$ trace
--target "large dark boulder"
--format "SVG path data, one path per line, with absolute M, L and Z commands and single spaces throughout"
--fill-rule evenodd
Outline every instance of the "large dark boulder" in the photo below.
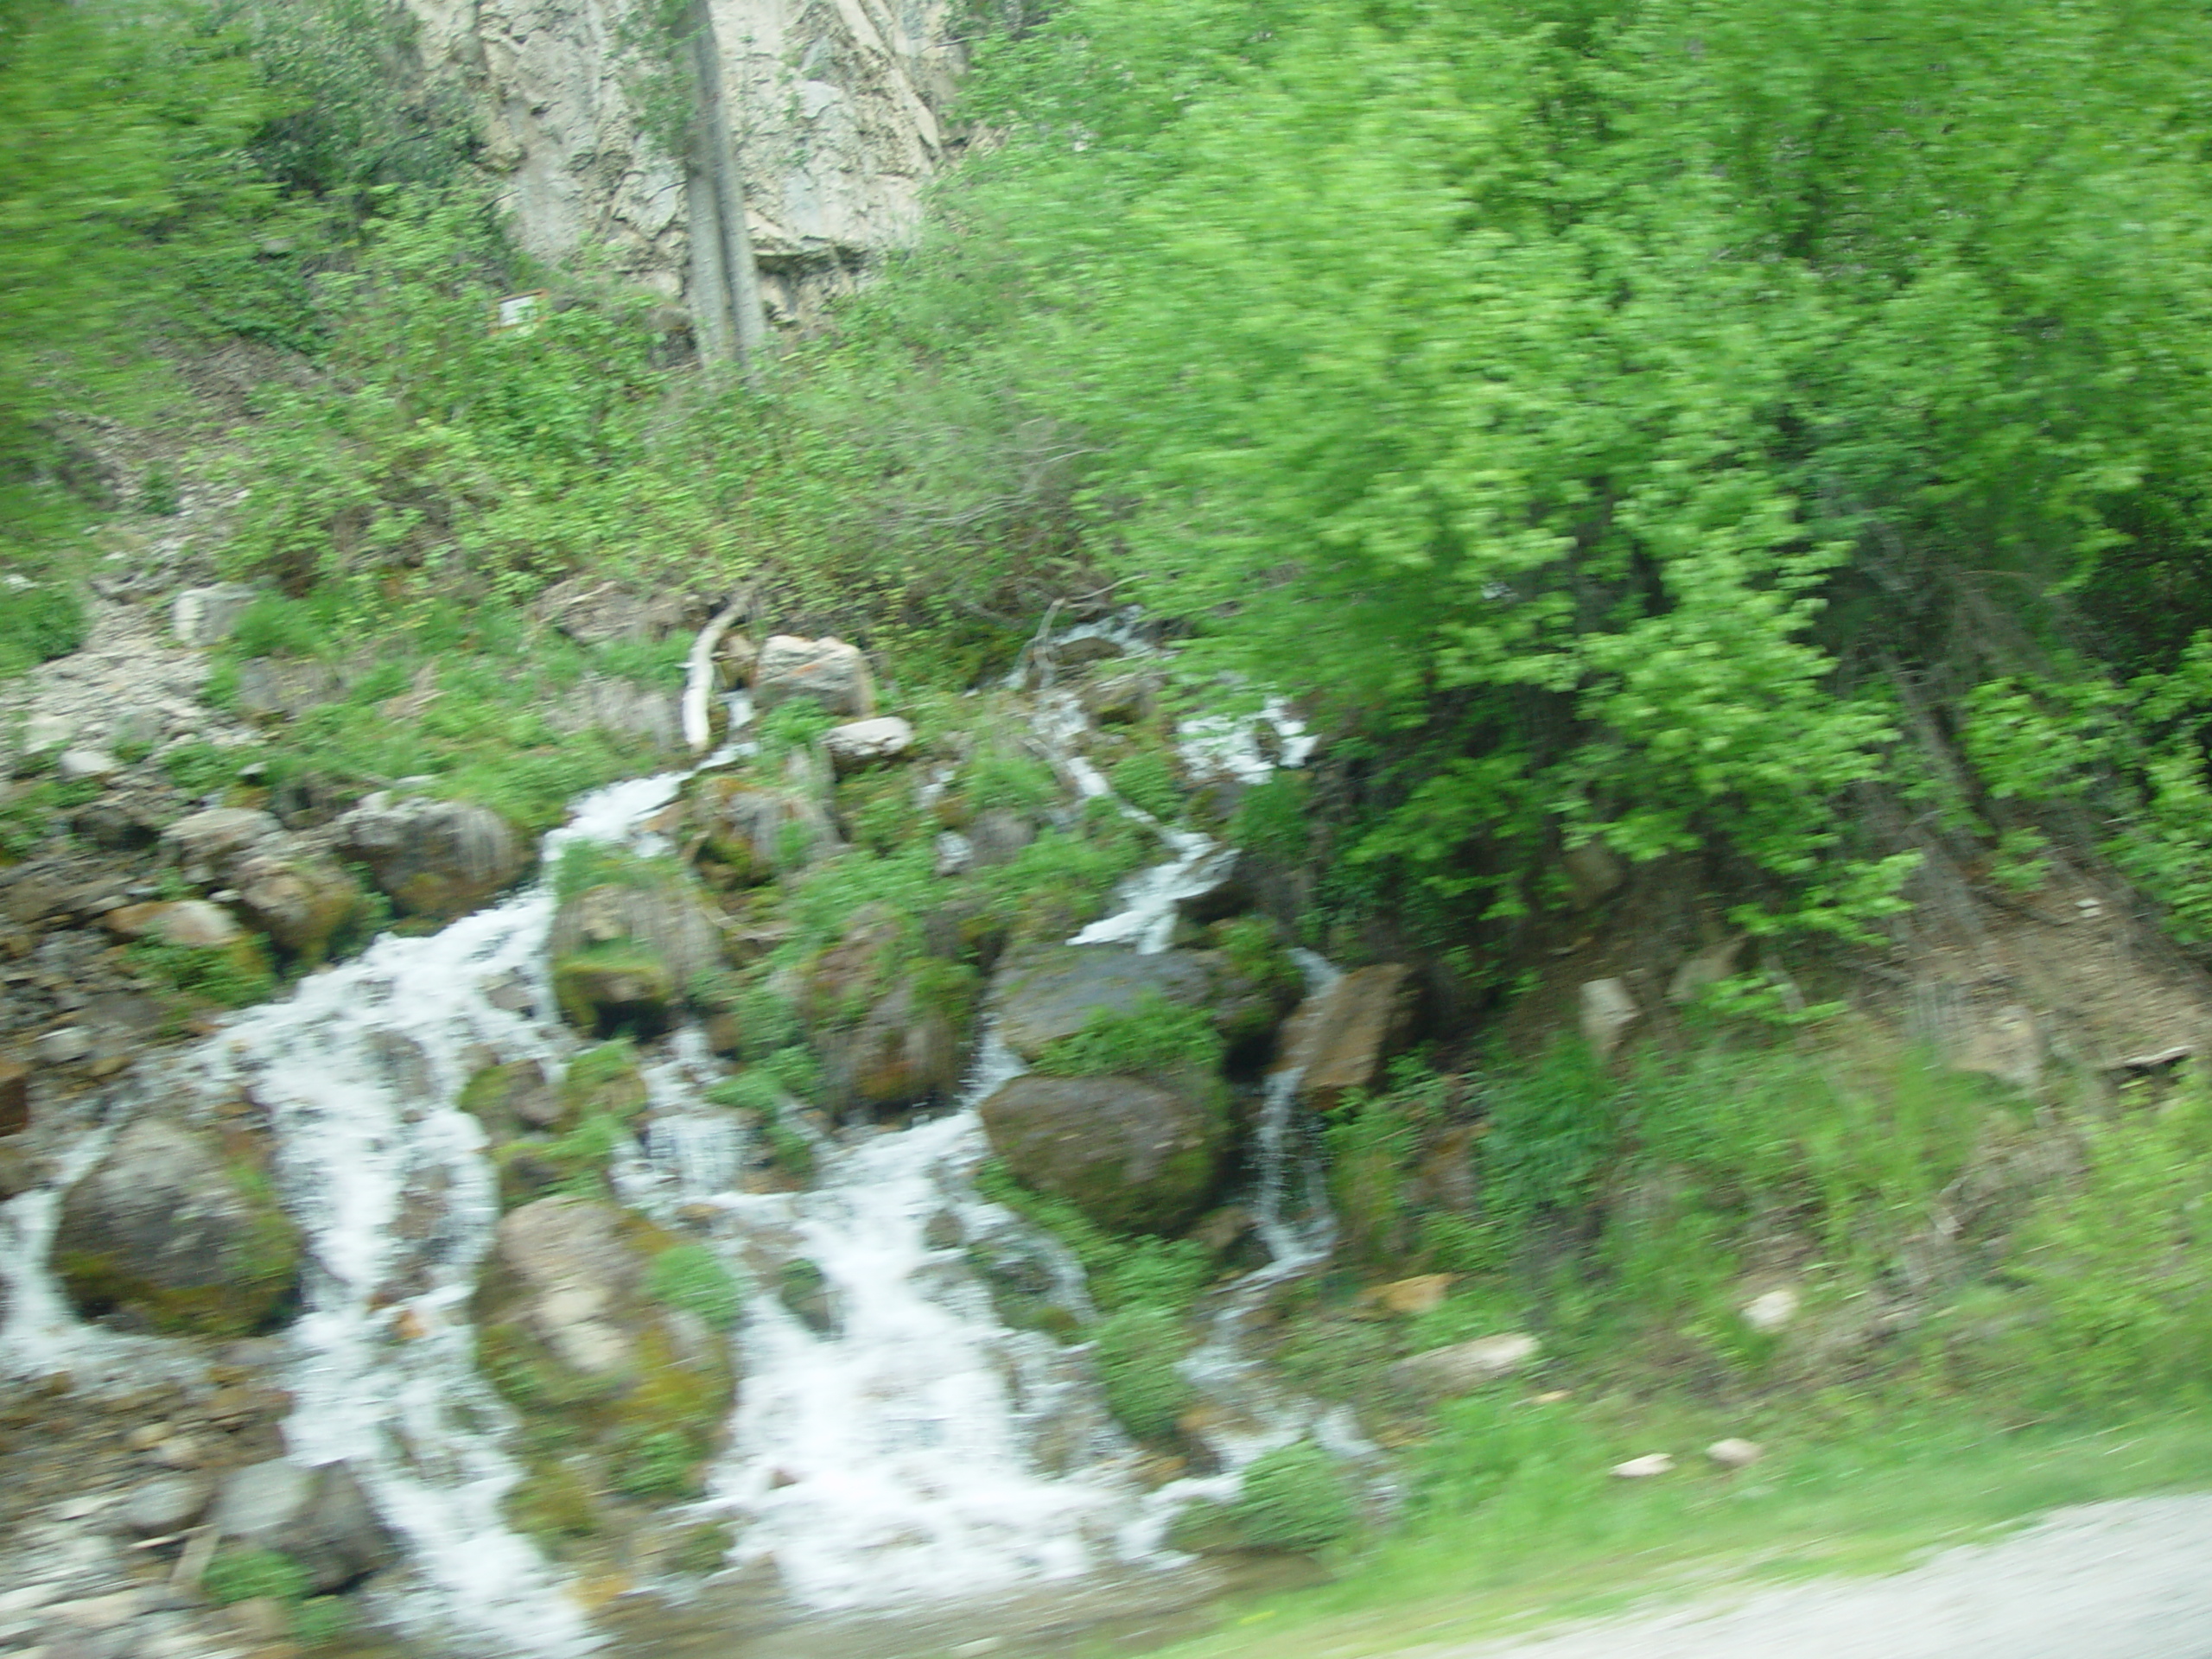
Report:
M 1012 1079 L 983 1101 L 979 1109 L 989 1143 L 1014 1178 L 1027 1187 L 1069 1201 L 1100 1226 L 1116 1232 L 1177 1230 L 1201 1211 L 1217 1181 L 1228 1134 L 1219 1079 L 1194 1072 L 1166 1077 L 1056 1077 L 1029 1074 Z
M 52 1249 L 53 1265 L 74 1308 L 87 1318 L 124 1311 L 162 1331 L 221 1337 L 241 1336 L 270 1328 L 283 1319 L 296 1300 L 302 1255 L 299 1231 L 277 1205 L 264 1177 L 245 1158 L 229 1155 L 216 1136 L 163 1118 L 148 1116 L 124 1128 L 102 1159 L 66 1194 Z

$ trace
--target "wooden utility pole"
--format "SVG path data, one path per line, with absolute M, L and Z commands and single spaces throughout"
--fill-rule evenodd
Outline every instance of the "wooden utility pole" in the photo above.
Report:
M 695 109 L 687 200 L 690 214 L 695 287 L 702 277 L 713 279 L 717 293 L 700 296 L 694 307 L 701 321 L 701 348 L 708 356 L 726 359 L 733 354 L 750 383 L 758 384 L 769 348 L 769 339 L 747 220 L 743 186 L 723 92 L 720 49 L 709 0 L 692 0 L 690 30 L 695 85 Z

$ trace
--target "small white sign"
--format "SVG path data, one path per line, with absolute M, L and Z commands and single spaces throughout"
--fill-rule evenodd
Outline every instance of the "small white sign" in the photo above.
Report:
M 525 334 L 534 330 L 550 297 L 550 291 L 542 289 L 503 297 L 494 302 L 491 331 L 494 335 L 509 334 Z

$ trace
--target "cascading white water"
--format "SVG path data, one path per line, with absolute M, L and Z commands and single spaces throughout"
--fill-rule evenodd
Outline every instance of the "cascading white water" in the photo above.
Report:
M 499 1446 L 510 1415 L 477 1372 L 467 1306 L 499 1212 L 480 1125 L 454 1104 L 470 1071 L 490 1058 L 556 1059 L 565 1045 L 558 1030 L 518 1008 L 512 987 L 534 984 L 540 1008 L 554 897 L 543 884 L 426 938 L 385 937 L 359 958 L 308 978 L 289 1000 L 248 1013 L 200 1051 L 196 1070 L 209 1095 L 243 1087 L 270 1116 L 284 1202 L 308 1235 L 311 1266 L 288 1381 L 296 1402 L 283 1427 L 290 1455 L 308 1464 L 346 1458 L 370 1486 L 379 1510 L 409 1542 L 416 1584 L 391 1610 L 403 1627 L 437 1639 L 443 1650 L 567 1656 L 595 1645 L 586 1620 L 533 1548 L 505 1527 L 499 1503 L 518 1472 Z M 662 777 L 615 785 L 581 802 L 575 821 L 546 840 L 548 864 L 568 840 L 627 841 L 638 822 L 671 798 L 677 780 Z
M 835 1325 L 813 1330 L 760 1282 L 747 1308 L 741 1400 L 709 1503 L 744 1522 L 736 1559 L 773 1561 L 781 1583 L 802 1604 L 829 1608 L 983 1595 L 1158 1555 L 1158 1540 L 1174 1504 L 1221 1480 L 1141 1496 L 1122 1471 L 1128 1446 L 1100 1408 L 1081 1352 L 1003 1325 L 965 1255 L 1009 1240 L 1051 1267 L 1055 1301 L 1081 1310 L 1081 1276 L 1063 1252 L 974 1193 L 968 1179 L 986 1150 L 974 1106 L 1020 1067 L 989 1039 L 961 1103 L 947 1116 L 842 1147 L 823 1142 L 818 1185 L 800 1194 L 740 1194 L 744 1137 L 731 1117 L 698 1103 L 713 1063 L 682 1033 L 648 1074 L 655 1106 L 643 1151 L 616 1168 L 626 1197 L 666 1212 L 680 1203 L 720 1211 L 715 1236 L 736 1260 L 809 1260 L 820 1270 Z M 467 1076 L 491 1059 L 558 1061 L 571 1042 L 551 1020 L 545 948 L 556 904 L 543 884 L 426 938 L 391 938 L 229 1025 L 183 1068 L 210 1100 L 244 1089 L 270 1117 L 284 1200 L 310 1241 L 305 1310 L 291 1333 L 289 1451 L 303 1462 L 348 1459 L 410 1548 L 414 1577 L 390 1611 L 444 1651 L 568 1656 L 596 1645 L 587 1621 L 534 1548 L 505 1526 L 499 1504 L 518 1472 L 500 1448 L 512 1417 L 477 1372 L 467 1307 L 499 1213 L 481 1126 L 454 1105 Z M 0 1351 L 16 1370 L 49 1370 L 92 1353 L 162 1346 L 77 1324 L 40 1266 L 60 1197 L 48 1190 L 5 1205 L 9 1307 Z M 1159 832 L 1173 856 L 1124 883 L 1118 909 L 1074 941 L 1166 949 L 1180 900 L 1213 886 L 1231 851 L 1116 803 Z M 1272 1280 L 1309 1265 L 1326 1237 L 1289 1214 L 1293 1083 L 1271 1090 L 1259 1125 L 1256 1205 Z M 568 842 L 630 842 L 680 782 L 664 776 L 617 785 L 588 797 L 544 848 L 549 868 Z M 1082 721 L 1071 699 L 1046 696 L 1039 727 L 1085 798 L 1110 793 L 1071 743 Z M 1263 1404 L 1231 1462 L 1312 1427 Z M 1243 1373 L 1224 1319 L 1192 1364 Z M 1215 758 L 1243 776 L 1243 740 L 1201 730 Z M 98 1135 L 75 1147 L 64 1173 L 72 1179 L 100 1154 Z M 1278 720 L 1284 759 L 1304 758 L 1295 728 Z

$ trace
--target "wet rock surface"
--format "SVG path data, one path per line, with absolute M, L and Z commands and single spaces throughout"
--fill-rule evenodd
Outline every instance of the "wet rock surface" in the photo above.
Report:
M 86 1317 L 120 1316 L 156 1330 L 219 1336 L 242 1336 L 276 1324 L 296 1294 L 302 1254 L 297 1230 L 278 1206 L 248 1147 L 227 1151 L 213 1135 L 161 1117 L 144 1117 L 125 1128 L 98 1164 L 65 1197 L 53 1247 L 54 1267 L 77 1310 Z
M 381 791 L 363 801 L 334 825 L 336 851 L 365 866 L 378 887 L 404 914 L 448 920 L 479 906 L 518 877 L 530 862 L 531 849 L 510 823 L 488 809 L 463 802 L 399 798 Z

